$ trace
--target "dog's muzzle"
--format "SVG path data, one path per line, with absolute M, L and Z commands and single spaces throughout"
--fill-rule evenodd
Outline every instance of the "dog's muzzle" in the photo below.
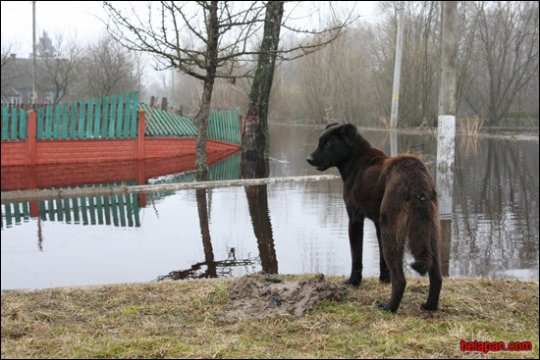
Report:
M 315 167 L 319 171 L 323 171 L 327 169 L 329 167 L 321 165 L 316 163 L 316 161 L 313 157 L 312 155 L 311 155 L 307 157 L 306 160 L 309 164 Z

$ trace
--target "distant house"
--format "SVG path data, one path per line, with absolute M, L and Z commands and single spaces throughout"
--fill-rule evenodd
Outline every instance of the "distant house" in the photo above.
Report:
M 32 67 L 33 59 L 21 58 L 17 58 L 15 54 L 11 54 L 8 59 L 5 59 L 5 64 L 2 64 L 1 99 L 2 104 L 8 103 L 11 104 L 28 104 L 32 103 Z M 51 103 L 54 101 L 57 89 L 54 83 L 46 73 L 44 64 L 48 59 L 40 58 L 36 58 L 36 72 L 38 85 L 37 88 L 37 96 L 36 103 Z

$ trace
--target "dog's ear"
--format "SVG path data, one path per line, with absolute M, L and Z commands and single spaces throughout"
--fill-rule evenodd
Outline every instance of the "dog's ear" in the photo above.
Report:
M 325 130 L 327 130 L 332 127 L 334 127 L 340 125 L 340 123 L 335 122 L 333 123 L 327 124 L 325 128 Z
M 357 129 L 354 125 L 349 123 L 350 124 L 345 124 L 341 126 L 340 131 L 347 145 L 351 147 L 353 147 L 354 146 L 356 141 Z

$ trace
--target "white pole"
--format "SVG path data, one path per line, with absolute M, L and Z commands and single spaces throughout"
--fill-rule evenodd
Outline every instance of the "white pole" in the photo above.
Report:
M 33 31 L 32 29 L 33 35 L 33 52 L 32 57 L 33 55 L 32 76 L 32 102 L 34 105 L 37 101 L 36 77 L 37 77 L 36 66 L 36 30 L 36 1 L 32 1 L 32 14 L 33 24 L 32 22 Z
M 391 116 L 391 129 L 397 129 L 397 122 L 399 102 L 400 90 L 400 78 L 402 57 L 403 37 L 404 25 L 403 10 L 403 6 L 402 2 L 398 3 L 399 8 L 397 9 L 398 17 L 398 23 L 396 45 L 396 50 L 395 63 L 393 85 L 392 99 Z

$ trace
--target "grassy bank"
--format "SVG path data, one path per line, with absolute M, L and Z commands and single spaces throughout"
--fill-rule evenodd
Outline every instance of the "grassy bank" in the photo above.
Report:
M 366 279 L 361 288 L 349 291 L 344 300 L 339 302 L 325 300 L 301 318 L 282 316 L 258 320 L 224 321 L 221 314 L 231 303 L 229 296 L 230 280 L 204 280 L 85 288 L 55 289 L 26 292 L 2 292 L 1 315 L 2 358 L 24 357 L 29 358 L 80 358 L 196 357 L 249 358 L 256 357 L 287 358 L 338 357 L 342 358 L 375 357 L 427 358 L 486 357 L 482 352 L 461 352 L 460 341 L 531 341 L 534 351 L 518 352 L 488 352 L 487 358 L 538 358 L 539 282 L 523 282 L 506 280 L 444 279 L 440 311 L 431 313 L 420 310 L 419 306 L 426 298 L 427 278 L 410 278 L 402 304 L 397 314 L 384 313 L 374 303 L 387 299 L 391 288 L 373 279 Z

